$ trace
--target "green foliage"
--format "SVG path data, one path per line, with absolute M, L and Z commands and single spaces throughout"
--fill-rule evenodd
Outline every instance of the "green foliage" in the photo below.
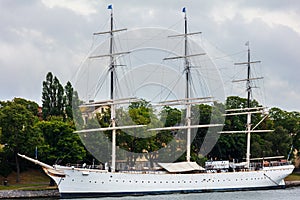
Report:
M 151 114 L 153 114 L 153 110 L 152 110 L 150 105 L 149 102 L 143 100 L 143 101 L 136 102 L 132 102 L 129 107 L 129 115 L 133 122 L 138 125 L 146 125 L 150 123 L 151 121 Z
M 64 120 L 69 119 L 67 120 L 72 120 L 73 118 L 72 108 L 74 95 L 74 90 L 70 82 L 67 82 L 66 86 L 64 88 L 60 83 L 59 79 L 50 72 L 46 75 L 46 79 L 43 83 L 42 99 L 43 119 L 46 120 L 50 117 L 53 116 L 59 116 L 63 117 Z
M 45 145 L 41 147 L 39 155 L 42 160 L 48 163 L 59 163 L 63 164 L 77 162 L 83 160 L 86 154 L 85 149 L 78 136 L 78 135 L 73 133 L 75 129 L 73 122 L 64 122 L 60 117 L 54 117 L 47 121 L 41 121 L 36 124 L 36 126 L 42 134 L 45 139 Z
M 10 164 L 9 163 L 7 156 L 5 152 L 1 150 L 0 153 L 0 176 L 2 176 L 6 178 L 12 171 L 12 168 Z
M 19 152 L 33 157 L 37 146 L 39 159 L 47 163 L 58 163 L 62 164 L 80 162 L 87 159 L 91 160 L 91 156 L 85 149 L 80 139 L 85 143 L 88 150 L 103 158 L 102 163 L 110 160 L 111 147 L 107 145 L 107 140 L 111 140 L 111 131 L 89 133 L 89 138 L 84 134 L 77 135 L 73 133 L 75 129 L 75 121 L 79 128 L 88 128 L 109 127 L 111 122 L 110 109 L 98 114 L 96 119 L 86 119 L 86 124 L 83 123 L 82 112 L 79 108 L 81 102 L 76 91 L 74 91 L 70 82 L 63 88 L 60 84 L 59 80 L 49 72 L 43 84 L 43 117 L 47 120 L 39 121 L 38 116 L 38 105 L 34 102 L 19 98 L 9 101 L 0 103 L 0 175 L 5 176 L 11 172 L 13 166 L 19 165 L 16 155 Z M 257 157 L 279 155 L 288 155 L 292 144 L 295 149 L 300 150 L 300 113 L 284 111 L 278 108 L 271 108 L 269 117 L 256 129 L 273 129 L 275 132 L 251 135 L 251 157 Z M 139 102 L 132 102 L 127 109 L 120 108 L 115 111 L 118 125 L 147 125 L 147 129 L 157 127 L 168 127 L 180 125 L 185 123 L 185 110 L 165 106 L 158 115 L 149 102 L 143 100 Z M 157 132 L 145 131 L 146 128 L 129 129 L 125 132 L 117 130 L 117 148 L 136 153 L 142 153 L 150 161 L 151 165 L 159 158 L 154 152 L 166 147 L 176 134 L 177 142 L 186 137 L 185 131 L 178 132 L 170 131 L 161 131 Z M 193 124 L 222 123 L 222 114 L 224 109 L 243 108 L 247 107 L 247 100 L 239 97 L 228 97 L 225 105 L 216 103 L 212 106 L 203 104 L 192 107 Z M 209 154 L 208 158 L 233 159 L 243 160 L 246 152 L 246 134 L 233 134 L 231 135 L 221 135 L 215 146 Z M 205 137 L 213 134 L 214 129 L 202 128 L 193 133 L 195 138 L 192 144 L 191 160 L 203 164 L 207 158 L 203 158 L 199 153 Z M 226 116 L 224 130 L 245 130 L 246 115 Z M 136 160 L 140 154 L 131 154 L 126 158 L 129 166 L 134 166 Z M 254 125 L 263 118 L 258 114 L 253 114 L 252 119 Z M 259 106 L 258 101 L 251 101 L 251 106 Z M 102 150 L 105 145 L 109 147 L 102 152 L 97 152 L 97 148 Z M 186 160 L 184 153 L 177 161 L 182 161 Z M 173 155 L 172 152 L 160 156 Z M 124 159 L 124 154 L 119 157 Z M 17 164 L 12 165 L 13 161 Z
M 275 132 L 267 133 L 251 134 L 251 157 L 258 157 L 280 155 L 287 156 L 292 142 L 291 137 L 292 133 L 295 133 L 294 139 L 297 135 L 297 120 L 299 122 L 299 114 L 286 112 L 276 108 L 272 108 L 270 111 L 270 116 L 258 127 L 255 129 L 273 129 Z M 225 159 L 234 159 L 243 160 L 246 152 L 246 134 L 237 134 L 227 135 L 223 134 L 220 137 L 216 145 L 210 155 L 212 158 Z M 224 131 L 231 130 L 233 131 L 245 130 L 246 116 L 244 115 L 226 116 Z M 247 100 L 239 97 L 228 97 L 225 105 L 227 109 L 244 108 L 247 106 Z M 252 114 L 252 124 L 257 124 L 262 118 L 259 114 Z M 260 106 L 257 101 L 251 101 L 251 106 L 256 107 Z
M 72 106 L 73 100 L 74 90 L 70 82 L 67 82 L 66 86 L 65 87 L 65 98 L 64 96 L 65 110 L 66 116 L 71 120 L 73 119 Z
M 291 146 L 298 151 L 298 155 L 300 155 L 300 113 L 298 112 L 290 112 L 284 111 L 278 108 L 273 108 L 271 109 L 270 110 L 270 120 L 272 120 L 272 126 L 275 130 L 273 135 L 274 135 L 275 142 L 273 143 L 277 145 L 273 147 L 275 151 L 283 152 L 287 152 L 287 150 L 283 150 L 284 147 L 291 147 Z M 268 138 L 272 140 L 272 137 Z
M 34 115 L 38 113 L 33 109 L 38 109 L 35 103 L 23 99 L 17 98 L 12 101 L 2 102 L 0 109 L 0 120 L 1 134 L 0 143 L 4 145 L 3 151 L 7 156 L 7 160 L 3 161 L 6 166 L 9 160 L 15 160 L 15 164 L 17 172 L 17 182 L 19 181 L 19 177 L 20 169 L 19 161 L 17 153 L 24 153 L 28 155 L 32 155 L 34 151 L 35 146 L 37 146 L 41 143 L 43 143 L 43 139 L 41 135 L 36 131 L 34 124 L 39 120 L 37 116 Z
M 164 124 L 165 127 L 175 126 L 175 125 L 180 123 L 181 121 L 181 111 L 179 109 L 168 107 L 170 106 L 165 106 L 162 111 L 161 110 L 160 117 L 162 122 L 166 122 Z
M 2 131 L 1 138 L 1 143 L 7 145 L 15 153 L 21 152 L 28 153 L 32 151 L 36 144 L 40 143 L 42 139 L 40 135 L 36 131 L 34 128 L 34 124 L 38 121 L 37 116 L 34 115 L 31 108 L 28 111 L 27 107 L 31 103 L 24 100 L 17 99 L 17 101 L 7 102 L 5 104 L 1 109 L 0 122 Z

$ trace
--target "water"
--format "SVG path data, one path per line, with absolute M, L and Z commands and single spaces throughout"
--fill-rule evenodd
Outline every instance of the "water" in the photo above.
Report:
M 291 187 L 291 188 L 272 190 L 247 191 L 227 192 L 219 192 L 205 193 L 183 194 L 173 194 L 165 195 L 133 196 L 123 197 L 115 198 L 117 197 L 95 198 L 85 198 L 75 199 L 78 200 L 112 200 L 116 199 L 121 200 L 157 200 L 155 199 L 164 200 L 194 200 L 198 199 L 205 200 L 243 200 L 272 200 L 276 199 L 283 200 L 300 200 L 300 187 Z M 52 198 L 47 200 L 53 200 Z
M 209 200 L 232 200 L 236 199 L 243 200 L 262 200 L 260 199 L 267 200 L 279 199 L 288 200 L 300 200 L 300 187 L 294 188 L 289 188 L 282 190 L 271 190 L 249 191 L 227 192 L 198 193 L 192 194 L 181 194 L 161 195 L 151 196 L 129 197 L 122 197 L 117 199 L 124 200 L 152 200 L 156 199 L 163 200 L 194 200 L 198 199 Z M 108 200 L 115 199 L 113 198 L 104 198 L 102 199 Z

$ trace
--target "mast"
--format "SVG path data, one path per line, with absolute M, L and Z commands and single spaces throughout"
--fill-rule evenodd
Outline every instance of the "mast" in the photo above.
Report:
M 190 127 L 191 125 L 191 104 L 188 104 L 190 96 L 190 68 L 189 61 L 187 57 L 188 53 L 188 46 L 187 27 L 187 19 L 186 10 L 187 9 L 183 8 L 184 16 L 184 59 L 185 65 L 186 83 L 186 94 L 185 98 L 187 99 L 186 112 L 186 116 L 187 126 Z M 190 162 L 190 158 L 191 140 L 191 130 L 189 127 L 187 130 L 187 149 L 186 158 L 187 162 Z
M 262 77 L 255 78 L 251 78 L 251 64 L 254 63 L 258 63 L 261 61 L 253 61 L 251 62 L 250 52 L 250 48 L 249 41 L 244 45 L 248 46 L 247 55 L 247 62 L 241 63 L 235 63 L 235 65 L 241 65 L 246 64 L 247 66 L 247 79 L 234 81 L 234 82 L 245 81 L 246 81 L 247 95 L 247 109 L 248 107 L 247 114 L 247 123 L 246 125 L 247 139 L 246 158 L 247 168 L 250 168 L 250 155 L 251 137 L 251 132 L 253 132 L 251 129 L 252 124 L 251 123 L 251 114 L 252 114 L 249 110 L 251 107 L 250 103 L 252 92 L 252 90 L 251 81 L 257 79 L 262 79 Z
M 250 168 L 250 154 L 251 130 L 251 114 L 249 111 L 247 114 L 247 142 L 246 157 L 246 161 L 248 169 Z M 248 56 L 247 73 L 247 108 L 250 108 L 250 101 L 252 89 L 251 87 L 250 76 L 250 68 L 251 70 L 250 63 L 250 53 L 249 40 L 246 44 L 248 47 Z
M 109 68 L 111 76 L 110 91 L 110 97 L 113 102 L 114 98 L 114 75 L 115 69 L 113 51 L 113 36 L 114 38 L 113 29 L 113 11 L 112 6 L 107 7 L 110 8 L 111 12 L 111 17 L 110 22 L 111 20 L 110 29 L 110 70 Z M 112 156 L 111 171 L 114 172 L 116 168 L 115 166 L 116 162 L 116 129 L 113 129 L 112 132 Z M 113 103 L 111 106 L 111 123 L 112 127 L 114 127 L 116 126 L 115 119 L 115 106 Z
M 113 10 L 112 5 L 110 5 L 106 8 L 111 11 L 110 18 L 110 30 L 105 32 L 102 32 L 94 33 L 94 35 L 105 34 L 110 34 L 109 50 L 109 54 L 107 55 L 91 56 L 90 58 L 110 57 L 110 63 L 109 67 L 110 77 L 110 100 L 112 103 L 110 104 L 111 108 L 111 117 L 112 137 L 112 152 L 111 157 L 112 155 L 111 167 L 111 171 L 114 172 L 115 171 L 116 161 L 116 131 L 115 110 L 115 104 L 113 103 L 115 98 L 114 84 L 115 80 L 115 66 L 116 68 L 115 60 L 116 56 L 129 53 L 130 52 L 123 52 L 115 53 L 113 48 L 114 44 L 114 33 L 117 32 L 126 30 L 128 29 L 122 29 L 114 30 L 113 23 Z
M 249 42 L 246 43 L 246 44 L 248 47 L 248 56 L 247 71 L 247 95 L 248 93 L 247 98 L 247 108 L 250 108 L 250 101 L 252 89 L 250 83 L 251 85 L 250 80 L 250 67 L 251 69 L 250 62 L 250 49 Z
M 190 68 L 189 57 L 196 56 L 205 55 L 205 53 L 196 54 L 192 55 L 189 55 L 188 50 L 188 37 L 189 35 L 200 34 L 201 32 L 188 33 L 187 17 L 186 13 L 186 9 L 185 7 L 181 10 L 184 14 L 184 34 L 174 35 L 168 37 L 184 37 L 184 55 L 182 56 L 178 56 L 174 57 L 164 58 L 164 60 L 175 59 L 184 59 L 184 67 L 186 82 L 185 96 L 186 114 L 186 118 L 187 136 L 187 140 L 186 149 L 187 147 L 186 154 L 186 161 L 190 163 L 191 151 L 191 127 L 192 129 L 191 122 L 191 106 L 192 102 L 190 102 Z

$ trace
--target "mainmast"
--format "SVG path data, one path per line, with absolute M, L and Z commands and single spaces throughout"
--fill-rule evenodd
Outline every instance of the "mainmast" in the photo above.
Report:
M 187 148 L 186 154 L 186 158 L 187 162 L 190 162 L 191 152 L 190 154 L 191 144 L 191 127 L 192 129 L 191 122 L 191 113 L 190 90 L 190 68 L 189 57 L 203 55 L 205 55 L 205 53 L 190 55 L 188 51 L 188 37 L 189 35 L 200 34 L 201 32 L 188 33 L 187 17 L 186 13 L 186 9 L 185 7 L 181 10 L 184 14 L 184 34 L 174 35 L 168 37 L 184 37 L 184 54 L 183 56 L 179 56 L 166 58 L 163 60 L 176 59 L 184 58 L 184 68 L 186 80 L 185 98 L 186 110 L 186 117 L 187 137 L 187 144 L 186 148 Z
M 114 98 L 114 77 L 115 69 L 113 51 L 113 44 L 114 40 L 113 27 L 113 10 L 111 5 L 107 8 L 110 8 L 111 12 L 111 17 L 110 22 L 111 20 L 110 33 L 110 72 L 111 76 L 110 93 L 110 97 L 113 102 Z M 115 166 L 116 160 L 116 129 L 113 129 L 112 132 L 112 162 L 111 171 L 114 172 L 116 168 Z M 111 107 L 111 126 L 114 127 L 116 126 L 115 115 L 115 104 L 112 104 Z

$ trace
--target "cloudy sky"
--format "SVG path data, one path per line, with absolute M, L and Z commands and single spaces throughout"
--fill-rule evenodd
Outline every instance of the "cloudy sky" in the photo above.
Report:
M 109 18 L 109 12 L 106 5 L 113 4 L 116 23 L 129 29 L 144 27 L 170 27 L 174 24 L 182 21 L 181 7 L 186 7 L 189 20 L 189 30 L 194 31 L 202 31 L 203 44 L 207 45 L 212 53 L 211 57 L 216 59 L 217 65 L 224 76 L 225 84 L 230 84 L 226 79 L 236 78 L 231 73 L 230 67 L 237 73 L 240 69 L 232 63 L 246 61 L 246 49 L 245 42 L 249 40 L 253 59 L 262 61 L 255 69 L 260 76 L 264 76 L 263 82 L 260 86 L 264 93 L 263 104 L 270 107 L 277 107 L 290 111 L 295 110 L 300 111 L 300 12 L 300 2 L 296 0 L 225 0 L 154 0 L 150 1 L 132 0 L 38 0 L 0 0 L 0 100 L 10 100 L 17 96 L 41 103 L 42 82 L 49 71 L 59 78 L 63 85 L 68 81 L 72 82 L 81 63 L 90 50 L 93 31 L 98 31 L 106 25 Z M 234 95 L 234 90 L 226 88 L 226 95 Z M 220 61 L 224 61 L 224 67 Z

